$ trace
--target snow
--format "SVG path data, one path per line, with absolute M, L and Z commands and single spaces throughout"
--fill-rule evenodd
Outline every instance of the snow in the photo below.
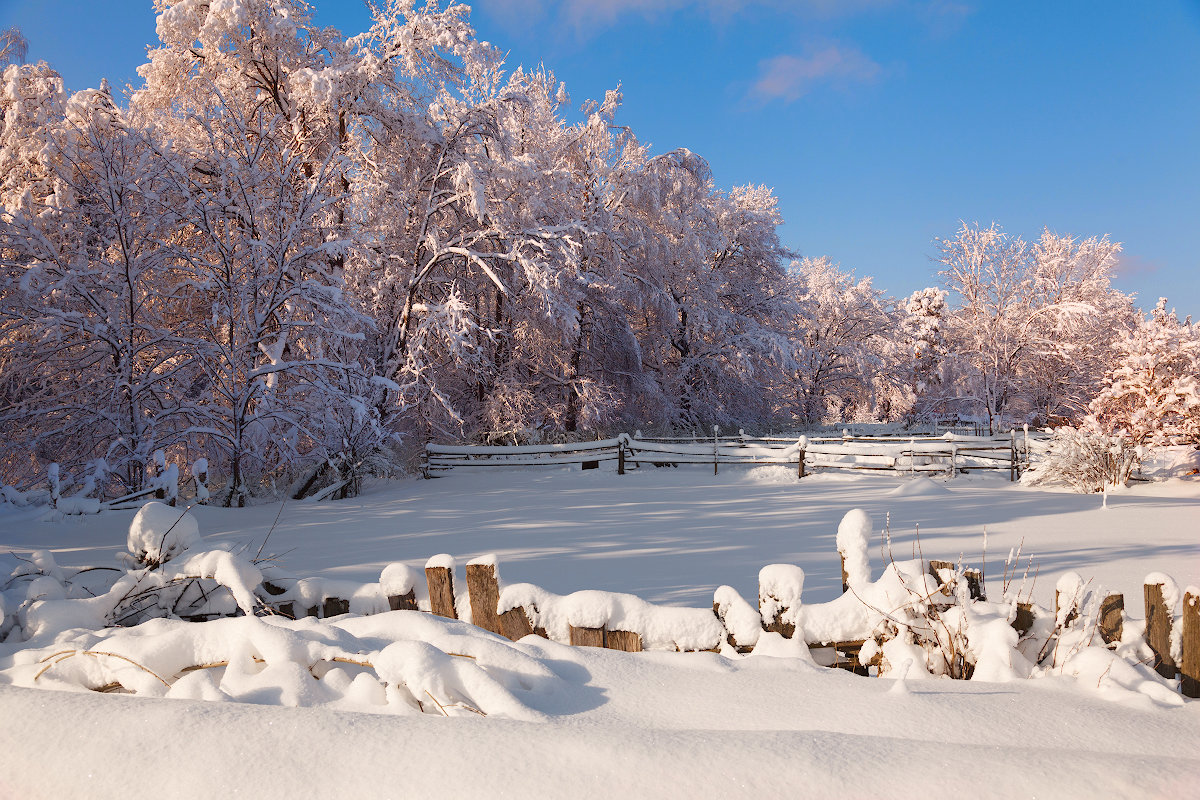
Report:
M 331 619 L 240 616 L 196 623 L 154 618 L 129 628 L 103 626 L 109 595 L 87 596 L 81 567 L 116 563 L 134 514 L 42 518 L 39 509 L 0 506 L 0 544 L 6 572 L 21 574 L 0 596 L 30 638 L 0 642 L 0 712 L 22 725 L 0 727 L 7 790 L 15 796 L 193 796 L 252 792 L 296 796 L 378 794 L 380 786 L 456 794 L 777 796 L 801 786 L 810 795 L 927 796 L 930 764 L 942 765 L 971 796 L 1185 796 L 1200 778 L 1200 756 L 1178 744 L 1200 739 L 1200 708 L 1138 661 L 1141 581 L 1157 570 L 1179 587 L 1200 583 L 1200 545 L 1193 536 L 1200 495 L 1196 481 L 1135 486 L 1112 496 L 1106 513 L 1093 498 L 964 476 L 946 494 L 905 496 L 893 475 L 781 476 L 777 470 L 699 469 L 454 473 L 436 480 L 374 485 L 361 498 L 335 503 L 191 510 L 202 537 L 157 570 L 128 573 L 143 581 L 204 574 L 231 588 L 231 603 L 246 608 L 263 576 L 287 589 L 282 598 L 346 597 L 357 612 Z M 1024 594 L 1051 610 L 1055 589 L 1126 593 L 1125 637 L 1116 652 L 1064 634 L 1053 666 L 1034 667 L 1011 626 L 1015 598 L 950 607 L 943 618 L 948 630 L 963 630 L 977 666 L 971 681 L 944 680 L 918 642 L 920 598 L 938 589 L 920 556 L 981 567 L 984 525 L 990 549 L 1034 554 L 1041 570 Z M 500 611 L 521 605 L 552 639 L 531 636 L 515 643 L 457 621 L 419 612 L 385 611 L 387 595 L 423 590 L 423 564 L 499 563 L 514 583 L 501 586 Z M 877 648 L 886 678 L 867 678 L 816 666 L 802 641 L 763 631 L 753 604 L 761 588 L 791 613 L 808 641 L 843 641 L 901 620 L 912 632 L 864 645 L 864 659 Z M 853 591 L 841 595 L 839 548 L 866 554 L 884 544 L 869 519 L 890 515 L 891 544 L 877 578 L 856 576 Z M 570 625 L 638 631 L 648 652 L 629 654 L 566 645 Z M 987 553 L 989 597 L 1003 597 L 996 556 Z M 101 695 L 83 689 L 115 682 L 144 696 Z M 250 561 L 273 523 L 271 561 Z M 112 766 L 129 759 L 136 741 L 137 781 Z M 436 768 L 457 753 L 466 756 L 463 768 Z M 320 759 L 320 770 L 296 768 L 299 759 Z M 126 593 L 135 585 L 123 577 L 111 591 Z M 138 526 L 162 533 L 160 520 Z
M 868 548 L 872 530 L 872 523 L 870 517 L 864 510 L 856 508 L 847 512 L 838 526 L 836 538 L 837 549 L 843 558 L 847 584 L 855 588 L 864 587 L 870 580 L 870 566 Z
M 199 543 L 199 527 L 196 518 L 188 511 L 175 508 L 159 502 L 150 502 L 141 507 L 136 513 L 130 524 L 125 548 L 138 564 L 154 564 L 169 561 Z
M 425 569 L 446 569 L 453 570 L 455 567 L 455 559 L 452 555 L 443 553 L 430 557 L 425 564 Z

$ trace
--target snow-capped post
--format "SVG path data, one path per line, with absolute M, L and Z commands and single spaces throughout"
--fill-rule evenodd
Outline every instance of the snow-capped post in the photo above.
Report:
M 1029 461 L 1029 427 L 1028 423 L 1024 423 L 1023 428 L 1023 451 L 1021 463 L 1022 469 L 1028 469 Z
M 499 593 L 497 558 L 493 553 L 469 561 L 465 568 L 466 580 L 473 624 L 494 633 L 501 634 L 502 630 L 498 613 Z
M 770 632 L 776 632 L 787 638 L 792 638 L 795 633 L 800 619 L 801 601 L 804 579 L 804 572 L 800 567 L 789 564 L 772 564 L 761 568 L 759 575 L 759 612 L 763 629 Z
M 167 504 L 173 508 L 177 505 L 179 490 L 179 472 L 178 465 L 174 463 L 170 463 L 164 470 L 162 478 L 162 489 L 165 494 Z
M 1016 606 L 1016 612 L 1011 626 L 1017 631 L 1019 637 L 1028 634 L 1032 628 L 1034 623 L 1033 604 L 1029 602 L 1018 602 Z
M 1017 455 L 1015 429 L 1010 429 L 1010 482 L 1015 482 L 1017 478 Z
M 151 484 L 155 489 L 154 496 L 156 500 L 163 501 L 167 499 L 165 479 L 166 460 L 164 451 L 160 449 L 154 452 L 152 462 L 148 467 L 152 479 Z
M 1154 656 L 1154 667 L 1159 674 L 1169 680 L 1174 678 L 1177 670 L 1175 662 L 1171 654 L 1171 634 L 1173 601 L 1177 599 L 1177 587 L 1169 577 L 1160 573 L 1153 573 L 1145 578 L 1144 591 L 1146 623 L 1145 635 L 1146 641 Z
M 1100 604 L 1099 630 L 1102 640 L 1106 644 L 1120 643 L 1123 633 L 1123 623 L 1124 601 L 1123 594 L 1115 593 L 1106 596 Z
M 323 598 L 321 618 L 328 618 L 338 616 L 349 613 L 349 600 L 333 596 L 328 596 Z
M 1181 677 L 1181 691 L 1184 696 L 1200 699 L 1200 587 L 1189 586 L 1184 595 L 1182 611 L 1182 640 Z
M 209 477 L 208 472 L 208 463 L 206 458 L 198 458 L 192 465 L 191 472 L 195 485 L 195 502 L 198 504 L 206 504 L 211 496 L 207 485 Z
M 839 524 L 836 537 L 836 545 L 841 558 L 842 590 L 844 594 L 852 587 L 860 589 L 870 583 L 870 564 L 868 552 L 870 538 L 872 531 L 872 522 L 866 511 L 855 508 L 846 513 Z
M 57 508 L 61 494 L 60 467 L 58 463 L 51 463 L 47 469 L 47 479 L 50 493 L 51 507 Z
M 1055 605 L 1056 625 L 1064 629 L 1068 628 L 1079 616 L 1079 609 L 1083 602 L 1084 586 L 1083 580 L 1077 572 L 1067 572 L 1058 579 L 1055 590 Z
M 752 606 L 732 587 L 724 585 L 714 591 L 713 613 L 721 622 L 726 631 L 726 642 L 740 653 L 750 652 L 757 643 L 763 628 L 761 613 Z
M 719 426 L 715 424 L 713 426 L 713 435 L 714 443 L 713 447 L 714 469 L 714 476 L 718 474 L 719 442 L 718 438 Z
M 625 433 L 621 433 L 618 437 L 618 475 L 625 475 L 625 470 L 626 449 L 629 441 L 629 436 Z
M 403 563 L 393 563 L 386 566 L 380 574 L 380 589 L 388 599 L 390 610 L 418 610 L 416 598 L 416 570 Z
M 431 612 L 437 615 L 457 620 L 453 583 L 453 572 L 455 564 L 453 556 L 446 554 L 440 554 L 429 559 L 425 567 L 425 571 L 429 595 Z
M 502 633 L 507 638 L 512 641 L 517 641 L 526 636 L 535 633 L 525 609 L 521 606 L 516 606 L 503 612 L 499 617 Z
M 798 440 L 797 444 L 798 452 L 798 479 L 802 479 L 806 476 L 805 465 L 806 452 L 808 444 L 807 436 L 801 436 Z

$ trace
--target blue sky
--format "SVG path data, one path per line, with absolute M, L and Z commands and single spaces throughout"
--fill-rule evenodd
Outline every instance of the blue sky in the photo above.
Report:
M 805 255 L 828 255 L 891 294 L 901 295 L 936 282 L 933 237 L 952 235 L 961 220 L 999 223 L 1011 232 L 1035 239 L 1043 227 L 1083 236 L 1106 233 L 1126 246 L 1118 287 L 1137 292 L 1144 308 L 1164 294 L 1179 311 L 1200 317 L 1200 0 L 1026 2 L 1010 0 L 477 0 L 472 18 L 481 37 L 508 50 L 510 65 L 545 63 L 564 82 L 577 104 L 620 83 L 625 97 L 622 119 L 659 152 L 685 146 L 708 159 L 721 186 L 762 182 L 776 189 L 786 221 L 784 241 Z M 136 80 L 135 70 L 155 36 L 152 0 L 0 0 L 0 28 L 18 25 L 30 40 L 29 59 L 45 59 L 59 69 L 71 90 L 96 85 L 105 76 L 116 86 Z M 354 34 L 367 24 L 360 0 L 316 0 L 318 21 Z

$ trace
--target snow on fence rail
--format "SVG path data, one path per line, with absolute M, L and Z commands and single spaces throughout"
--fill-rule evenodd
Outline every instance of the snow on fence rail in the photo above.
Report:
M 933 472 L 951 475 L 982 470 L 1008 470 L 1013 481 L 1029 466 L 1033 448 L 1028 431 L 1012 432 L 1006 437 L 961 436 L 950 433 L 937 437 L 801 437 L 794 439 L 771 437 L 722 437 L 715 435 L 710 439 L 648 438 L 623 434 L 615 438 L 585 443 L 515 447 L 427 444 L 424 454 L 424 473 L 428 478 L 433 473 L 460 467 L 481 467 L 550 466 L 579 464 L 585 469 L 598 467 L 601 461 L 616 461 L 618 473 L 647 466 L 677 466 L 681 464 L 711 464 L 716 475 L 720 465 L 774 465 L 795 466 L 801 478 L 811 469 L 885 470 L 904 473 Z

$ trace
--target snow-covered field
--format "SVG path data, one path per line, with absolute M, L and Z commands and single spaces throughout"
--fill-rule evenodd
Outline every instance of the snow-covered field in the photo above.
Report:
M 136 628 L 36 642 L 47 655 L 62 646 L 137 653 L 146 663 L 176 664 L 183 630 L 192 631 L 193 663 L 224 639 L 243 649 L 223 667 L 190 673 L 161 698 L 30 690 L 25 644 L 0 643 L 0 797 L 335 796 L 413 796 L 440 791 L 462 796 L 781 796 L 903 797 L 963 791 L 977 797 L 1192 797 L 1200 779 L 1200 702 L 1185 702 L 1141 668 L 1107 676 L 1071 668 L 1036 679 L 1001 682 L 867 678 L 815 666 L 780 640 L 747 657 L 709 653 L 616 653 L 528 638 L 513 645 L 464 625 L 409 611 L 380 616 L 270 625 L 253 617 L 202 624 L 158 621 Z M 244 509 L 194 508 L 204 543 L 257 551 L 274 522 L 266 548 L 289 573 L 370 584 L 393 561 L 421 567 L 432 554 L 451 553 L 460 561 L 495 552 L 504 584 L 529 582 L 559 594 L 592 588 L 635 594 L 651 602 L 708 609 L 715 588 L 726 583 L 753 602 L 762 565 L 791 562 L 804 568 L 804 603 L 828 602 L 842 593 L 835 534 L 846 511 L 862 507 L 873 519 L 872 571 L 882 570 L 880 530 L 889 516 L 894 558 L 912 557 L 918 525 L 923 556 L 986 566 L 989 596 L 999 597 L 1003 561 L 1018 544 L 1035 559 L 1027 584 L 1037 604 L 1052 606 L 1057 579 L 1074 570 L 1094 589 L 1124 592 L 1130 618 L 1140 618 L 1143 578 L 1164 571 L 1181 586 L 1200 583 L 1200 482 L 1193 478 L 1141 485 L 1103 498 L 1032 489 L 993 476 L 945 481 L 878 475 L 815 475 L 800 481 L 783 468 L 723 469 L 719 477 L 702 468 L 648 469 L 623 477 L 607 471 L 483 471 L 374 486 L 359 499 L 336 503 L 284 503 Z M 434 674 L 421 659 L 443 659 L 453 680 L 430 686 L 430 696 L 470 695 L 495 714 L 397 715 L 355 665 L 327 663 L 323 681 L 279 673 L 264 691 L 246 642 L 263 655 L 271 648 L 329 659 L 334 651 L 379 650 L 377 670 L 412 676 Z M 0 552 L 48 549 L 63 568 L 116 564 L 133 512 L 39 520 L 40 512 L 0 506 Z M 101 668 L 77 656 L 37 682 L 70 689 L 54 674 Z M 418 653 L 412 639 L 434 643 Z

